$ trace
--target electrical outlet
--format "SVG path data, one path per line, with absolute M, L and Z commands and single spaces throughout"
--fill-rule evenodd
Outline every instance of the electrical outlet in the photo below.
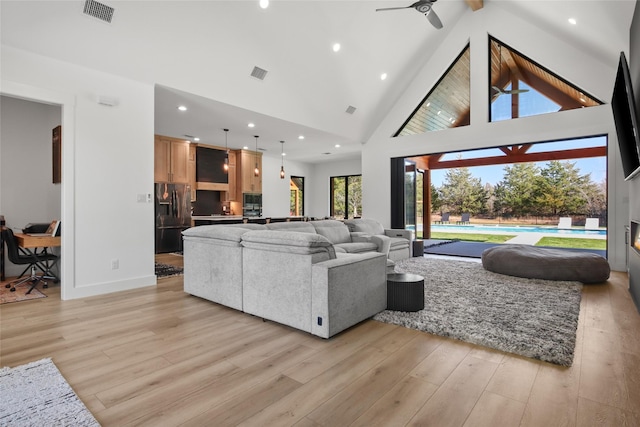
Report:
M 146 194 L 137 194 L 137 202 L 139 203 L 143 203 L 147 202 Z
M 111 268 L 112 270 L 116 270 L 119 269 L 119 259 L 112 259 L 111 262 Z

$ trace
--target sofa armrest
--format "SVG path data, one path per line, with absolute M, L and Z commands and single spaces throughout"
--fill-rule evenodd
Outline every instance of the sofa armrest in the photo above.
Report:
M 347 254 L 335 259 L 314 264 L 312 270 L 311 333 L 324 338 L 328 338 L 343 330 L 371 317 L 386 308 L 386 256 L 380 253 L 373 253 L 361 254 Z
M 391 237 L 399 237 L 404 238 L 410 241 L 413 240 L 413 235 L 411 231 L 410 230 L 400 229 L 385 229 L 385 235 Z

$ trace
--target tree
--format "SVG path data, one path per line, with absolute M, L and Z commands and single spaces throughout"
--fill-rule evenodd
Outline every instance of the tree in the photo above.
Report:
M 476 214 L 481 212 L 485 209 L 487 196 L 480 179 L 472 176 L 467 167 L 452 169 L 447 170 L 443 184 L 440 189 L 441 197 L 443 206 L 447 207 L 450 212 L 459 214 L 465 212 L 472 214 Z
M 534 163 L 519 163 L 511 165 L 504 166 L 504 175 L 502 180 L 496 189 L 497 204 L 503 213 L 518 217 L 536 213 L 537 209 L 536 204 L 539 194 L 539 170 Z
M 587 202 L 587 196 L 583 190 L 590 181 L 590 175 L 580 175 L 578 170 L 575 166 L 575 162 L 550 161 L 540 172 L 541 178 L 538 182 L 539 187 L 536 199 L 541 208 L 543 213 L 550 215 L 566 215 L 578 213 L 583 213 Z
M 432 212 L 436 212 L 443 213 L 441 209 L 442 207 L 442 202 L 441 198 L 440 193 L 436 187 L 435 187 L 432 182 L 430 186 L 431 198 L 431 206 Z

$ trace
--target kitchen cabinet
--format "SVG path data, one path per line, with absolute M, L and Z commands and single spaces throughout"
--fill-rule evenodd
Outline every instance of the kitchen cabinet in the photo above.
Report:
M 182 183 L 190 184 L 189 163 L 190 150 L 188 141 L 162 136 L 156 135 L 154 142 L 154 182 Z
M 242 201 L 242 193 L 262 193 L 262 153 L 257 153 L 254 151 L 240 150 L 240 154 L 239 159 L 236 158 L 237 166 L 236 175 L 237 179 L 236 184 L 237 189 L 236 198 L 237 201 Z M 260 172 L 257 177 L 253 174 L 257 163 Z

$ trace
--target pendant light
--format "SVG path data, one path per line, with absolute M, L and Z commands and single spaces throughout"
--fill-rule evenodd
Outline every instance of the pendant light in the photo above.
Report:
M 256 135 L 255 137 L 256 141 L 255 146 L 255 163 L 254 176 L 257 177 L 259 176 L 260 172 L 258 165 L 258 137 L 260 137 Z
M 285 173 L 283 164 L 284 156 L 284 142 L 286 141 L 280 141 L 281 145 L 281 161 L 280 178 L 283 179 L 285 178 Z
M 224 163 L 223 168 L 225 173 L 228 173 L 229 167 L 229 155 L 228 142 L 227 137 L 229 129 L 223 129 L 225 133 L 225 150 L 226 150 Z

